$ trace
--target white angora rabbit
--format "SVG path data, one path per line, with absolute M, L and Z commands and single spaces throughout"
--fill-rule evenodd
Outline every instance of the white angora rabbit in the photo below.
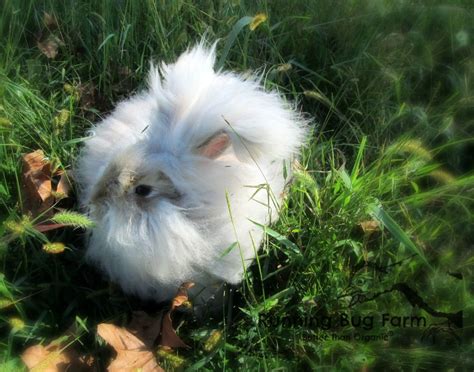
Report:
M 306 136 L 306 123 L 278 94 L 265 92 L 256 78 L 246 78 L 233 73 L 214 71 L 215 50 L 199 45 L 180 56 L 176 63 L 150 69 L 148 89 L 119 104 L 112 114 L 95 127 L 78 160 L 76 175 L 81 191 L 81 201 L 96 224 L 89 239 L 87 257 L 107 273 L 111 280 L 119 283 L 126 292 L 157 301 L 167 300 L 173 296 L 180 284 L 189 281 L 196 283 L 196 288 L 208 288 L 223 282 L 240 283 L 246 269 L 255 257 L 263 236 L 262 225 L 276 220 L 292 158 L 296 155 Z

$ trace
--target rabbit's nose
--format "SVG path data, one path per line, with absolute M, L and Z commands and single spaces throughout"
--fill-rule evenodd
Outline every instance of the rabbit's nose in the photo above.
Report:
M 105 193 L 110 196 L 115 196 L 119 194 L 120 188 L 120 183 L 118 179 L 112 179 L 114 180 L 110 180 L 106 185 L 106 188 Z

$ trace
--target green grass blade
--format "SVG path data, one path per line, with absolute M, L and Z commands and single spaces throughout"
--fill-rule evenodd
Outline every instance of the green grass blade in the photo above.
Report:
M 244 16 L 234 25 L 232 29 L 227 38 L 225 46 L 220 58 L 216 66 L 216 71 L 222 68 L 227 58 L 229 52 L 237 37 L 242 30 L 252 21 L 253 17 L 248 16 Z
M 393 236 L 395 238 L 402 244 L 404 245 L 420 257 L 425 264 L 433 271 L 434 269 L 427 260 L 424 254 L 415 244 L 403 230 L 389 214 L 380 206 L 374 203 L 369 206 L 369 210 L 372 216 L 387 228 Z
M 301 252 L 298 246 L 287 238 L 274 230 L 268 227 L 251 220 L 249 220 L 253 223 L 258 226 L 263 230 L 265 234 L 270 236 L 274 238 L 280 243 L 286 247 L 290 249 L 290 251 L 297 254 L 297 255 L 301 255 Z

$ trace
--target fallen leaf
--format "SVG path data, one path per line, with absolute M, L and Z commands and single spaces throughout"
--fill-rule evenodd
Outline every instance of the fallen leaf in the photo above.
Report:
M 43 23 L 47 28 L 51 30 L 56 28 L 58 25 L 55 15 L 51 14 L 47 12 L 44 12 L 43 17 Z
M 130 323 L 127 327 L 130 331 L 133 334 L 141 340 L 142 340 L 147 347 L 151 348 L 158 337 L 160 333 L 162 324 L 163 315 L 161 312 L 157 317 L 153 317 L 142 311 L 135 311 L 132 315 L 132 319 Z
M 164 371 L 158 364 L 154 355 L 151 351 L 136 351 L 132 350 L 118 354 L 116 359 L 108 366 L 107 370 L 110 372 L 122 372 L 120 371 L 128 372 L 126 371 L 134 372 L 138 371 L 143 372 L 149 372 Z
M 44 55 L 49 59 L 55 59 L 58 53 L 58 49 L 60 45 L 59 40 L 51 34 L 48 38 L 40 42 L 40 41 L 37 42 L 37 46 Z
M 173 327 L 171 318 L 169 314 L 166 314 L 163 320 L 160 342 L 159 343 L 160 346 L 164 346 L 172 348 L 188 348 L 188 344 L 187 346 L 176 333 Z
M 38 224 L 33 227 L 38 231 L 43 233 L 49 231 L 61 228 L 68 226 L 64 224 Z
M 66 354 L 62 352 L 59 345 L 47 345 L 49 346 L 37 345 L 33 346 L 25 350 L 21 357 L 22 360 L 30 371 L 54 372 L 60 370 L 60 366 L 66 365 L 70 363 L 70 359 Z
M 38 47 L 44 55 L 50 59 L 54 59 L 58 55 L 58 51 L 59 45 L 54 39 L 49 38 L 43 41 L 38 41 Z
M 41 150 L 37 150 L 32 153 L 25 155 L 23 159 L 28 167 L 30 168 L 25 172 L 34 184 L 40 197 L 44 201 L 50 196 L 51 186 L 51 182 L 49 178 L 49 174 L 51 173 L 50 164 L 45 158 L 44 154 Z
M 53 196 L 57 199 L 62 199 L 68 197 L 72 187 L 71 184 L 70 179 L 67 173 L 68 172 L 64 172 L 60 171 L 55 174 L 60 176 L 60 178 L 55 191 L 52 191 Z
M 111 372 L 118 371 L 135 371 L 138 369 L 144 372 L 151 371 L 164 371 L 158 364 L 152 351 L 148 349 L 144 342 L 124 328 L 119 327 L 112 324 L 99 324 L 97 328 L 98 335 L 104 339 L 107 343 L 113 347 L 117 354 L 116 358 L 112 362 L 108 367 L 107 370 Z
M 145 349 L 145 343 L 139 339 L 128 331 L 127 329 L 116 326 L 112 324 L 100 323 L 97 328 L 97 333 L 108 343 L 116 350 L 122 350 Z
M 54 202 L 54 198 L 51 194 L 52 185 L 51 182 L 51 168 L 50 163 L 46 160 L 42 150 L 37 150 L 23 156 L 23 207 L 25 215 L 29 213 L 36 216 L 50 208 Z
M 37 150 L 23 156 L 22 160 L 23 164 L 23 180 L 22 187 L 23 213 L 26 215 L 31 215 L 33 218 L 41 214 L 45 213 L 45 218 L 50 216 L 55 213 L 51 208 L 56 200 L 62 199 L 68 196 L 71 188 L 66 172 L 60 171 L 53 172 L 50 162 L 46 159 L 42 150 Z M 55 190 L 53 186 L 52 177 L 60 176 L 60 178 Z
M 194 287 L 194 283 L 190 282 L 186 282 L 181 285 L 178 290 L 177 295 L 173 298 L 172 305 L 170 312 L 175 310 L 178 307 L 182 305 L 186 302 L 188 301 L 188 292 L 187 294 L 188 289 Z
M 32 346 L 25 350 L 21 356 L 21 358 L 28 369 L 33 372 L 84 371 L 92 371 L 96 370 L 94 363 L 94 358 L 91 356 L 79 356 L 79 354 L 73 350 L 63 346 L 62 343 L 53 342 L 46 346 L 39 345 Z
M 153 317 L 142 311 L 137 311 L 132 314 L 132 319 L 127 328 L 119 327 L 112 324 L 99 324 L 97 328 L 98 335 L 102 338 L 116 351 L 117 355 L 108 367 L 108 371 L 135 371 L 138 369 L 141 371 L 164 371 L 158 364 L 155 355 L 153 351 L 156 340 L 160 335 L 160 348 L 164 350 L 174 347 L 188 347 L 177 335 L 172 325 L 171 315 L 175 309 L 188 302 L 187 290 L 193 286 L 193 283 L 184 283 L 179 289 L 171 304 L 170 310 L 164 315 L 162 313 L 155 317 Z
M 183 304 L 188 301 L 188 296 L 187 291 L 194 286 L 194 283 L 188 282 L 183 284 L 182 284 L 178 290 L 177 294 L 172 301 L 172 305 L 169 311 L 164 315 L 161 332 L 161 336 L 159 344 L 161 346 L 169 347 L 174 348 L 188 348 L 189 346 L 184 343 L 179 337 L 173 327 L 172 322 L 171 315 L 175 310 L 175 309 Z
M 380 229 L 380 227 L 378 221 L 372 220 L 367 220 L 369 221 L 364 221 L 359 224 L 365 234 L 371 234 L 372 232 L 379 231 Z

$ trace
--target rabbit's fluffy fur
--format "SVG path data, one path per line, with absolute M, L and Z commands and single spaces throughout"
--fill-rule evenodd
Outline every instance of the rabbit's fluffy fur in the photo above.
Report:
M 192 281 L 204 288 L 223 282 L 236 283 L 241 281 L 246 267 L 252 262 L 263 238 L 263 228 L 253 222 L 264 225 L 276 220 L 284 189 L 290 173 L 291 164 L 306 136 L 306 122 L 278 94 L 264 91 L 257 78 L 242 77 L 234 73 L 214 71 L 215 51 L 201 44 L 183 53 L 175 63 L 151 68 L 148 79 L 148 89 L 119 104 L 113 112 L 92 130 L 79 158 L 75 172 L 80 188 L 82 203 L 96 224 L 89 237 L 87 257 L 107 273 L 111 280 L 119 283 L 126 292 L 157 301 L 169 299 L 183 282 Z

